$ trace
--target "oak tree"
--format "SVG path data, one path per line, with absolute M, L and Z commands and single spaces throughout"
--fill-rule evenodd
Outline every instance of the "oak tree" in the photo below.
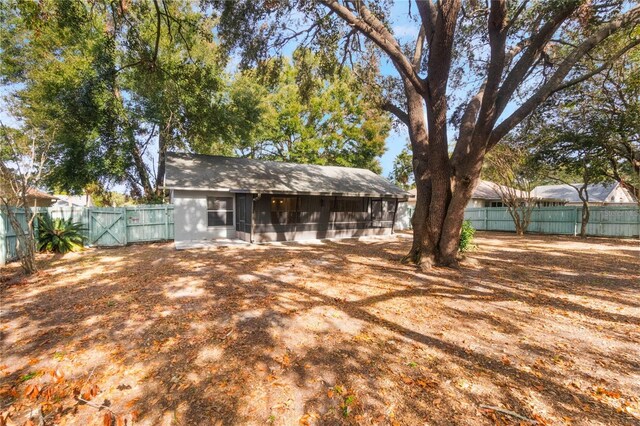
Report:
M 251 0 L 231 2 L 212 0 L 207 4 L 218 14 L 223 45 L 229 48 L 241 46 L 247 58 L 266 56 L 292 40 L 314 47 L 321 52 L 333 52 L 339 44 L 344 50 L 343 58 L 371 55 L 371 46 L 396 69 L 404 95 L 402 104 L 385 103 L 385 107 L 407 125 L 412 147 L 417 194 L 413 246 L 404 260 L 419 263 L 424 260 L 447 266 L 457 265 L 458 241 L 466 205 L 479 178 L 485 155 L 507 134 L 554 94 L 585 80 L 600 72 L 624 53 L 640 44 L 640 39 L 630 35 L 619 49 L 604 56 L 591 55 L 598 46 L 613 34 L 627 32 L 640 20 L 640 7 L 632 2 L 603 0 L 599 1 L 560 0 L 548 2 L 494 0 L 489 2 L 453 0 L 446 1 L 420 0 L 404 3 L 406 12 L 397 12 L 399 5 L 392 9 L 392 3 L 360 0 L 324 0 L 255 2 Z M 400 14 L 417 28 L 415 41 L 405 42 L 394 34 L 392 22 Z M 449 120 L 453 121 L 455 138 L 450 132 Z

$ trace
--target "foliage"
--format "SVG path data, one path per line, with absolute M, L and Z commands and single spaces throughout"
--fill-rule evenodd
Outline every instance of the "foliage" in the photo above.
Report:
M 458 248 L 459 252 L 465 252 L 475 249 L 475 244 L 474 246 L 473 241 L 475 234 L 476 230 L 474 229 L 470 220 L 465 220 L 462 225 L 461 231 L 458 244 Z
M 37 266 L 35 262 L 35 243 L 33 231 L 34 222 L 36 218 L 36 211 L 32 207 L 29 196 L 30 192 L 40 186 L 45 175 L 44 164 L 48 156 L 51 141 L 41 129 L 26 127 L 22 129 L 9 128 L 0 122 L 0 207 L 7 215 L 10 224 L 16 234 L 16 249 L 23 271 L 27 274 L 31 274 L 37 271 Z M 19 209 L 24 216 L 24 220 L 19 220 L 18 214 Z
M 82 233 L 83 229 L 82 224 L 78 222 L 72 222 L 71 218 L 66 220 L 58 218 L 54 219 L 47 215 L 40 215 L 38 222 L 38 250 L 43 251 L 54 252 L 63 254 L 72 251 L 77 251 L 82 249 L 85 238 Z
M 554 179 L 569 183 L 584 182 L 616 181 L 638 197 L 640 193 L 640 49 L 635 48 L 625 53 L 618 62 L 611 64 L 606 73 L 599 74 L 577 86 L 558 94 L 543 106 L 530 120 L 522 132 L 534 145 L 539 160 L 548 164 L 549 175 Z M 626 42 L 626 38 L 617 36 L 610 40 L 599 49 L 601 54 L 618 49 Z M 634 35 L 640 37 L 640 28 L 635 28 Z
M 389 178 L 394 184 L 405 190 L 411 189 L 415 186 L 415 182 L 412 162 L 413 160 L 409 145 L 398 154 L 394 160 L 392 169 Z
M 10 85 L 12 94 L 7 100 L 16 117 L 28 125 L 43 128 L 58 127 L 47 166 L 49 171 L 46 183 L 51 187 L 73 194 L 85 192 L 93 184 L 104 189 L 125 184 L 131 196 L 144 203 L 162 202 L 164 195 L 161 190 L 166 153 L 173 150 L 222 155 L 243 155 L 308 163 L 355 166 L 380 171 L 377 156 L 382 154 L 389 125 L 389 118 L 363 97 L 358 81 L 349 69 L 327 71 L 323 63 L 307 50 L 298 49 L 290 60 L 272 60 L 232 78 L 225 68 L 226 61 L 213 38 L 216 20 L 206 11 L 185 0 L 159 3 L 160 11 L 150 2 L 121 3 L 68 1 L 31 3 L 12 0 L 0 20 L 4 30 L 0 52 L 2 83 Z
M 385 150 L 385 141 L 391 127 L 389 116 L 361 95 L 362 88 L 353 73 L 347 67 L 328 75 L 324 72 L 318 56 L 305 49 L 297 49 L 293 54 L 291 60 L 280 58 L 269 60 L 252 70 L 246 71 L 234 85 L 234 89 L 253 90 L 253 97 L 262 100 L 259 122 L 252 134 L 245 135 L 246 139 L 240 142 L 240 154 L 249 157 L 293 162 L 366 168 L 380 174 L 381 168 L 378 158 Z
M 240 107 L 230 107 L 225 74 L 212 38 L 212 21 L 201 14 L 186 0 L 165 5 L 164 28 L 159 28 L 151 2 L 122 3 L 118 6 L 103 2 L 88 3 L 72 1 L 34 3 L 13 1 L 2 18 L 3 38 L 1 56 L 3 82 L 17 89 L 9 102 L 16 115 L 27 124 L 40 127 L 54 123 L 59 126 L 49 163 L 49 185 L 75 193 L 82 192 L 86 186 L 96 182 L 105 187 L 115 184 L 126 184 L 134 197 L 154 198 L 161 181 L 166 149 L 184 149 L 204 152 L 231 153 L 225 139 L 235 130 L 232 114 Z

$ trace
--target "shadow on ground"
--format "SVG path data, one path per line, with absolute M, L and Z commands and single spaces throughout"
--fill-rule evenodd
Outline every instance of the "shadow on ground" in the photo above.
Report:
M 479 248 L 461 270 L 421 270 L 397 263 L 410 244 L 407 239 L 369 242 L 351 241 L 178 252 L 168 243 L 39 258 L 42 271 L 37 277 L 4 283 L 1 338 L 3 352 L 0 385 L 1 411 L 13 406 L 15 419 L 44 404 L 43 396 L 29 399 L 24 393 L 30 385 L 51 386 L 51 371 L 60 370 L 69 389 L 97 384 L 99 390 L 92 405 L 106 404 L 114 414 L 136 418 L 139 424 L 493 424 L 496 413 L 481 409 L 480 405 L 498 406 L 553 424 L 635 424 L 639 423 L 640 366 L 636 357 L 640 341 L 640 249 L 635 241 L 599 240 L 582 241 L 564 237 L 517 238 L 508 234 L 479 234 Z M 71 423 L 100 423 L 106 408 L 95 408 L 63 395 L 44 411 L 48 420 L 63 419 Z M 15 275 L 17 265 L 2 270 Z M 506 423 L 515 419 L 497 414 Z

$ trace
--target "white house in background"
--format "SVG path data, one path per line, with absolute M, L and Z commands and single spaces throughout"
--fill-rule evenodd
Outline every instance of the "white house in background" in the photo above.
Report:
M 471 198 L 466 207 L 467 208 L 501 207 L 505 207 L 501 195 L 501 188 L 505 189 L 507 188 L 503 186 L 490 181 L 480 180 L 473 193 Z M 524 192 L 518 190 L 514 190 L 522 194 L 523 198 L 526 198 Z
M 57 194 L 53 196 L 58 200 L 51 206 L 56 207 L 89 207 L 93 206 L 92 200 L 90 196 L 86 194 L 84 195 L 65 195 Z
M 636 204 L 636 200 L 632 193 L 617 182 L 609 183 L 592 184 L 587 186 L 587 191 L 590 205 L 625 205 Z M 537 199 L 543 199 L 545 203 L 555 202 L 559 205 L 565 205 L 569 206 L 582 205 L 578 192 L 574 187 L 578 188 L 582 185 L 578 183 L 570 185 L 566 184 L 552 185 L 541 185 L 533 189 L 532 196 Z
M 472 197 L 465 208 L 501 207 L 504 207 L 500 191 L 500 185 L 490 181 L 480 180 L 472 195 Z M 408 200 L 403 206 L 399 206 L 396 221 L 395 229 L 400 230 L 407 229 L 411 229 L 411 218 L 416 206 L 416 190 L 415 188 L 408 191 L 410 195 Z

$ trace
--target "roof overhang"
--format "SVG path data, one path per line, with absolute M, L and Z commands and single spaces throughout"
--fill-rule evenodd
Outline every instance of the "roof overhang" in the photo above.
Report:
M 238 193 L 261 194 L 273 194 L 296 195 L 327 196 L 363 197 L 396 198 L 405 201 L 411 197 L 409 193 L 400 194 L 382 193 L 359 193 L 315 191 L 294 191 L 272 190 L 243 189 L 241 188 L 212 188 L 164 186 L 163 189 L 172 190 L 197 191 L 206 192 L 221 192 Z

